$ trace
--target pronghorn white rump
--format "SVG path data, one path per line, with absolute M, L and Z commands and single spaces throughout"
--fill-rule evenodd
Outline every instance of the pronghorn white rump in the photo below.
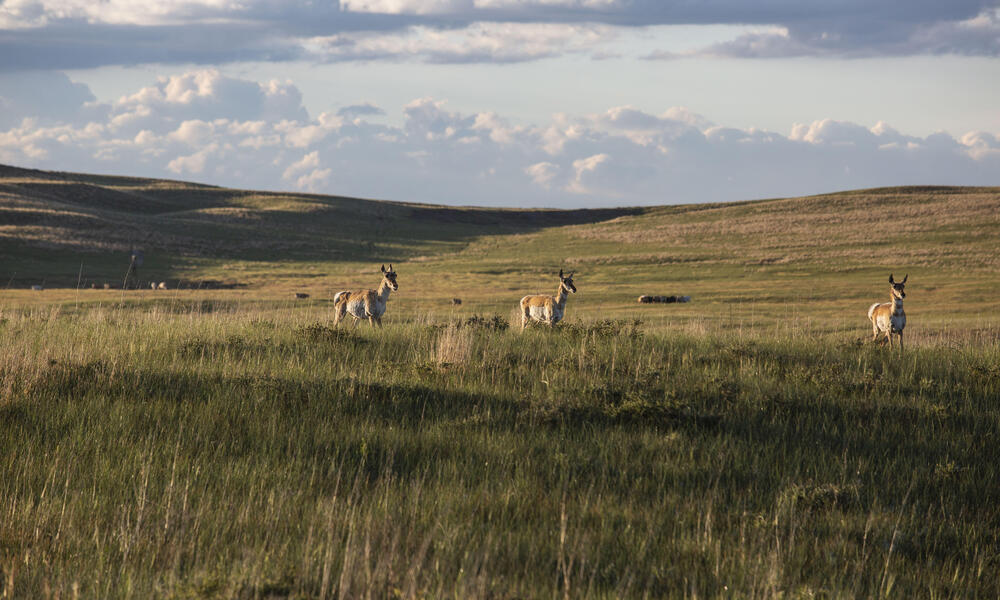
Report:
M 872 342 L 876 340 L 880 334 L 884 334 L 891 348 L 893 344 L 892 338 L 893 334 L 898 335 L 900 351 L 903 351 L 903 333 L 906 323 L 906 318 L 903 308 L 903 300 L 905 296 L 904 288 L 908 275 L 900 282 L 896 282 L 890 273 L 890 303 L 875 303 L 868 309 L 868 317 L 872 324 L 873 330 Z
M 564 317 L 567 296 L 571 292 L 575 294 L 577 290 L 572 280 L 574 273 L 564 276 L 561 269 L 559 273 L 560 282 L 559 287 L 555 296 L 543 295 L 532 295 L 524 296 L 520 301 L 520 306 L 522 319 L 521 324 L 521 330 L 525 329 L 529 320 L 547 324 L 552 327 Z
M 354 326 L 362 319 L 367 319 L 372 326 L 382 326 L 381 319 L 386 310 L 386 305 L 391 291 L 399 290 L 395 272 L 391 264 L 387 270 L 383 264 L 381 270 L 383 277 L 377 290 L 340 291 L 334 296 L 335 308 L 334 326 L 338 325 L 341 320 L 346 314 L 350 314 L 354 319 Z

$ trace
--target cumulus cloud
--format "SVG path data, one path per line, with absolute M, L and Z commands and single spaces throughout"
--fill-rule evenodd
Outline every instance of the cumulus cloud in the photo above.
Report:
M 550 189 L 553 182 L 558 176 L 560 167 L 553 163 L 545 161 L 530 165 L 524 169 L 525 172 L 535 184 L 545 189 Z
M 721 125 L 685 107 L 671 107 L 654 114 L 627 105 L 585 115 L 558 114 L 543 123 L 513 125 L 504 115 L 489 111 L 470 113 L 454 110 L 438 98 L 420 98 L 392 111 L 361 103 L 312 117 L 301 107 L 299 90 L 290 82 L 260 82 L 226 77 L 210 70 L 171 75 L 108 104 L 95 103 L 86 88 L 63 83 L 76 95 L 63 105 L 39 106 L 37 117 L 23 104 L 18 121 L 0 128 L 0 162 L 38 168 L 191 179 L 227 186 L 258 189 L 292 189 L 399 200 L 457 204 L 543 206 L 600 206 L 695 202 L 809 194 L 841 189 L 910 184 L 1000 185 L 1000 142 L 996 132 L 974 131 L 956 138 L 942 132 L 922 137 L 904 133 L 881 121 L 870 126 L 828 119 L 792 125 L 786 133 Z M 253 98 L 252 109 L 235 109 L 237 99 Z M 401 125 L 389 125 L 382 113 L 401 118 Z

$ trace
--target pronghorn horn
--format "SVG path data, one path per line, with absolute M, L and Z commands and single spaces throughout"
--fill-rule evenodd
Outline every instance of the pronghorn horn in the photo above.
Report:
M 393 267 L 391 263 L 390 263 L 388 271 L 391 272 L 393 271 Z
M 905 284 L 908 277 L 908 273 L 907 275 L 904 275 L 904 278 L 902 282 L 903 283 Z
M 386 271 L 384 264 L 381 267 L 381 272 L 385 273 Z
M 563 278 L 563 271 L 564 270 L 560 269 L 559 276 L 561 278 Z
M 889 283 L 892 284 L 894 283 L 893 275 L 891 274 L 890 273 Z

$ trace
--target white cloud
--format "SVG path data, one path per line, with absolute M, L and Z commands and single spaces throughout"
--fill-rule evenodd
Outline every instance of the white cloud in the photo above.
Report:
M 291 180 L 295 178 L 302 172 L 312 170 L 319 166 L 319 151 L 313 151 L 298 161 L 293 163 L 287 167 L 282 176 L 284 180 Z
M 167 169 L 172 172 L 179 175 L 191 174 L 192 175 L 198 175 L 204 172 L 209 155 L 214 148 L 201 150 L 192 154 L 177 157 L 167 163 Z
M 301 190 L 313 192 L 318 192 L 328 185 L 332 173 L 332 169 L 327 168 L 325 169 L 316 169 L 307 174 L 298 177 L 296 181 L 296 187 Z
M 381 32 L 345 32 L 330 36 L 312 38 L 309 45 L 316 56 L 327 61 L 345 61 L 391 59 L 410 59 L 433 63 L 497 62 L 501 63 L 529 61 L 569 53 L 590 51 L 615 39 L 618 30 L 610 26 L 548 23 L 475 22 L 460 28 L 439 28 L 427 26 L 411 26 L 401 31 Z
M 572 193 L 579 194 L 588 194 L 592 193 L 583 180 L 587 174 L 595 172 L 602 164 L 607 162 L 610 158 L 609 154 L 602 153 L 573 161 L 572 165 L 575 173 L 574 179 L 567 185 L 566 190 Z
M 541 123 L 512 125 L 509 118 L 494 112 L 467 113 L 450 109 L 440 98 L 419 98 L 396 110 L 364 109 L 309 117 L 295 101 L 279 112 L 269 107 L 266 98 L 276 90 L 289 99 L 301 96 L 294 85 L 224 79 L 218 73 L 198 71 L 167 77 L 110 105 L 92 108 L 82 122 L 79 101 L 65 103 L 63 117 L 49 109 L 44 120 L 28 115 L 0 131 L 0 161 L 29 167 L 199 179 L 215 184 L 254 189 L 295 189 L 369 197 L 458 204 L 562 206 L 688 202 L 806 194 L 841 189 L 907 184 L 1000 184 L 1000 143 L 995 132 L 973 131 L 957 139 L 943 132 L 924 137 L 909 135 L 882 121 L 870 126 L 828 119 L 794 125 L 788 134 L 716 124 L 686 107 L 670 107 L 656 114 L 625 106 L 587 115 L 558 114 Z M 227 102 L 249 97 L 261 100 L 252 110 L 232 108 Z M 401 126 L 390 125 L 395 115 L 403 120 Z
M 559 173 L 560 167 L 553 163 L 545 161 L 533 164 L 524 169 L 534 183 L 548 190 Z
M 344 10 L 358 12 L 393 14 L 445 14 L 472 8 L 473 4 L 472 0 L 341 0 L 341 6 Z

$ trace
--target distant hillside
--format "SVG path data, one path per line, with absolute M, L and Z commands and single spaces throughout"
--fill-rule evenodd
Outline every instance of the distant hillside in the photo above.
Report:
M 207 278 L 255 286 L 279 278 L 317 278 L 355 263 L 418 262 L 445 272 L 486 274 L 497 284 L 519 285 L 525 272 L 562 265 L 581 269 L 611 285 L 642 285 L 643 279 L 704 280 L 707 274 L 734 276 L 769 269 L 799 269 L 802 273 L 917 268 L 1000 273 L 1000 188 L 922 186 L 861 190 L 806 197 L 730 203 L 567 211 L 452 207 L 318 195 L 237 190 L 176 181 L 39 171 L 0 166 L 0 287 L 17 288 L 43 282 L 46 286 L 69 287 L 122 279 L 131 246 L 145 251 L 142 278 L 192 281 Z
M 50 285 L 75 285 L 82 262 L 96 279 L 120 277 L 130 247 L 142 248 L 146 255 L 145 274 L 167 277 L 217 261 L 395 261 L 454 252 L 479 236 L 530 232 L 547 227 L 597 222 L 643 212 L 639 209 L 536 210 L 459 208 L 320 195 L 236 190 L 176 181 L 41 171 L 0 165 L 0 276 L 15 287 L 44 280 Z

